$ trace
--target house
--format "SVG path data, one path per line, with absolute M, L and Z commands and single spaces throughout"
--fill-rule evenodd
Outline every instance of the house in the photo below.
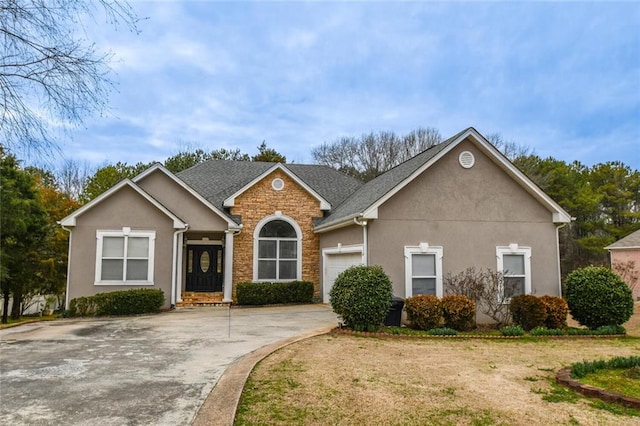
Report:
M 59 222 L 71 232 L 67 300 L 83 295 L 137 287 L 161 288 L 167 296 L 165 308 L 182 303 L 188 293 L 203 292 L 219 294 L 225 302 L 233 301 L 235 285 L 240 282 L 302 280 L 314 282 L 318 301 L 329 302 L 329 291 L 337 274 L 355 264 L 380 264 L 391 278 L 395 295 L 403 297 L 427 293 L 444 295 L 443 277 L 470 267 L 505 270 L 523 293 L 560 295 L 558 228 L 569 222 L 571 216 L 524 175 L 476 130 L 471 127 L 364 184 L 326 166 L 211 160 L 174 175 L 158 163 L 130 181 L 126 179 Z
M 634 300 L 640 300 L 640 289 L 638 285 L 638 278 L 640 275 L 640 229 L 612 244 L 604 248 L 610 252 L 611 264 L 614 271 L 619 272 L 617 266 L 625 269 L 623 278 L 629 285 L 633 293 Z

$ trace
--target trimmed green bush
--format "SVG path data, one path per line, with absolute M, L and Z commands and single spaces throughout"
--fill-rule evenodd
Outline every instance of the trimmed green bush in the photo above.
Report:
M 511 298 L 510 309 L 514 323 L 520 325 L 524 330 L 528 331 L 534 328 L 544 326 L 547 315 L 546 305 L 537 297 L 532 295 L 519 295 Z
M 547 315 L 545 321 L 545 326 L 549 329 L 561 329 L 567 327 L 568 304 L 562 297 L 558 297 L 545 295 L 540 297 L 540 300 L 545 304 Z
M 574 319 L 584 326 L 593 329 L 606 325 L 620 325 L 629 320 L 633 313 L 634 304 L 631 290 L 625 282 L 617 275 L 607 268 L 590 266 L 585 268 L 575 270 L 568 275 L 565 282 L 566 292 L 566 298 L 570 312 Z
M 473 330 L 475 326 L 476 302 L 463 295 L 445 295 L 441 300 L 443 310 L 444 326 L 459 331 L 466 331 Z
M 330 292 L 330 302 L 335 313 L 342 318 L 346 326 L 358 331 L 375 331 L 380 328 L 391 306 L 392 300 L 392 285 L 389 278 L 380 266 L 352 266 L 338 275 Z
M 132 315 L 158 312 L 164 302 L 165 296 L 161 289 L 132 289 L 130 290 L 101 293 L 87 297 L 79 297 L 71 300 L 65 316 L 91 316 L 120 315 Z
M 405 309 L 412 328 L 423 330 L 429 330 L 439 327 L 443 321 L 443 309 L 441 301 L 435 295 L 419 295 L 405 299 Z
M 236 297 L 239 305 L 259 305 L 278 304 L 301 303 L 311 303 L 313 298 L 314 288 L 313 283 L 306 281 L 293 281 L 289 282 L 263 282 L 255 283 L 251 282 L 239 283 L 236 288 Z
M 523 336 L 525 333 L 522 327 L 518 325 L 509 325 L 501 328 L 500 331 L 503 336 Z

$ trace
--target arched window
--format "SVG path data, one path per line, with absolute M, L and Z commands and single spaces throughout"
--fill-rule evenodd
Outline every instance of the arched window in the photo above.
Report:
M 257 280 L 274 281 L 281 281 L 294 280 L 298 279 L 300 258 L 299 247 L 300 238 L 296 229 L 292 224 L 287 221 L 279 219 L 267 221 L 260 229 L 257 238 L 257 272 L 256 276 Z

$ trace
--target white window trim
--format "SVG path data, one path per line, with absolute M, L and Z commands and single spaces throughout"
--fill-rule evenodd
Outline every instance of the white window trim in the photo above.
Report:
M 500 272 L 504 273 L 503 257 L 505 254 L 510 255 L 524 255 L 524 261 L 525 285 L 524 294 L 531 294 L 532 290 L 531 269 L 531 248 L 518 246 L 518 244 L 513 243 L 508 246 L 496 246 L 497 270 Z M 505 299 L 505 303 L 509 303 L 511 299 Z M 503 292 L 505 288 L 501 288 L 500 291 Z
M 155 239 L 156 235 L 155 231 L 134 231 L 126 227 L 119 231 L 107 230 L 96 230 L 97 247 L 96 254 L 95 277 L 94 285 L 99 285 L 132 286 L 154 286 L 154 279 L 153 275 L 154 267 Z M 103 237 L 126 237 L 149 238 L 148 269 L 147 276 L 149 280 L 143 281 L 138 280 L 134 281 L 120 280 L 101 280 L 103 241 Z
M 253 282 L 281 282 L 300 281 L 302 278 L 302 231 L 300 227 L 294 219 L 285 215 L 278 211 L 274 214 L 264 218 L 257 224 L 254 230 L 253 237 L 254 242 L 253 247 Z M 265 224 L 274 220 L 282 220 L 293 226 L 297 236 L 296 241 L 297 245 L 296 272 L 296 279 L 290 279 L 276 280 L 268 279 L 258 279 L 258 273 L 259 257 L 258 259 L 259 248 L 260 232 Z
M 429 246 L 428 243 L 421 243 L 417 246 L 404 246 L 405 268 L 405 297 L 408 298 L 413 296 L 412 275 L 412 255 L 417 254 L 434 254 L 436 263 L 436 296 L 440 298 L 444 296 L 442 263 L 443 255 L 443 246 Z

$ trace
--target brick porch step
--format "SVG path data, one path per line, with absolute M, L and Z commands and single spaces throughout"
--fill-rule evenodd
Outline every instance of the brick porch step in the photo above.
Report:
M 176 302 L 176 307 L 201 307 L 222 306 L 226 306 L 230 304 L 229 302 L 223 302 L 223 292 L 182 292 L 182 301 L 177 303 Z

